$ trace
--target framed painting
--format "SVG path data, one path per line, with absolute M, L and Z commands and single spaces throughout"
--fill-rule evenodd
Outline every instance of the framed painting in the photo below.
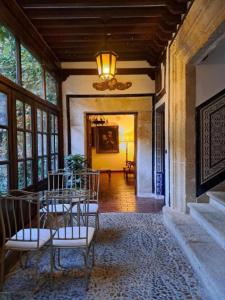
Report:
M 99 126 L 97 127 L 96 128 L 96 153 L 118 153 L 119 151 L 118 131 L 118 126 Z

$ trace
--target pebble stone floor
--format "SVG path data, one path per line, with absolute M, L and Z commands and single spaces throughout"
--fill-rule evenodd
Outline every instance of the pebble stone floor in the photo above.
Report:
M 28 295 L 27 299 L 49 299 L 60 300 L 64 299 L 89 300 L 93 299 L 100 300 L 174 300 L 172 299 L 187 300 L 193 299 L 196 300 L 205 299 L 202 295 L 202 289 L 191 267 L 176 242 L 164 226 L 163 221 L 162 213 L 102 213 L 100 216 L 100 229 L 97 236 L 95 251 L 95 265 L 92 271 L 89 282 L 89 288 L 86 293 L 82 269 L 83 261 L 79 253 L 73 250 L 62 250 L 62 262 L 65 267 L 70 268 L 70 271 L 64 272 L 58 270 L 55 274 L 55 281 L 54 288 L 51 290 L 49 279 L 49 250 L 43 251 L 39 264 L 39 268 L 41 272 L 39 287 L 39 291 L 34 294 L 30 293 L 35 287 L 35 283 L 32 270 L 34 266 L 34 259 L 30 259 L 30 265 L 28 269 L 24 270 L 20 269 L 8 278 L 5 284 L 5 291 L 13 291 L 18 296 L 12 299 L 25 299 L 26 290 Z M 19 296 L 19 291 L 23 291 L 23 295 Z

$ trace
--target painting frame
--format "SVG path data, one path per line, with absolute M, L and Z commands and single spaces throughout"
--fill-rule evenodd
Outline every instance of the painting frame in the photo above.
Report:
M 119 126 L 97 126 L 96 129 L 96 153 L 119 153 Z

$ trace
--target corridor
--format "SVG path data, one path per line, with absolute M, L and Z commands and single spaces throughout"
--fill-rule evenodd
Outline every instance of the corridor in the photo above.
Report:
M 101 174 L 100 183 L 100 193 L 99 198 L 100 212 L 128 212 L 151 213 L 156 213 L 161 211 L 164 204 L 164 199 L 146 198 L 136 197 L 134 192 L 135 186 L 134 188 L 135 180 L 133 175 L 129 175 L 128 180 L 125 179 L 123 172 L 112 172 L 110 179 L 107 174 L 103 173 Z

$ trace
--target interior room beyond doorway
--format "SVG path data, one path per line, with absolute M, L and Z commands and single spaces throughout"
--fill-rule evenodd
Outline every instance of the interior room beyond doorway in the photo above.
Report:
M 128 161 L 135 163 L 135 116 L 132 114 L 102 114 L 100 115 L 90 115 L 89 118 L 91 125 L 91 167 L 95 169 L 106 170 L 110 170 L 113 172 L 122 172 L 127 165 Z

